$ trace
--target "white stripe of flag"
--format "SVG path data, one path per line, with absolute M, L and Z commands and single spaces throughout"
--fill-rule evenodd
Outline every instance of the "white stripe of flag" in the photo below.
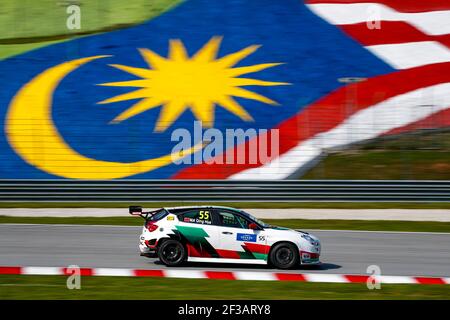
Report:
M 440 35 L 450 33 L 450 11 L 435 11 L 415 13 L 405 13 L 399 12 L 381 4 L 375 3 L 357 3 L 353 4 L 311 4 L 307 6 L 315 13 L 332 24 L 339 25 L 360 23 L 368 21 L 372 16 L 375 11 L 382 21 L 403 21 L 413 25 L 425 33 L 431 35 Z
M 449 62 L 450 60 L 450 50 L 446 47 L 438 42 L 434 41 L 422 41 L 420 42 L 411 42 L 396 44 L 387 44 L 366 46 L 367 49 L 380 58 L 392 66 L 397 69 L 406 69 L 434 63 Z

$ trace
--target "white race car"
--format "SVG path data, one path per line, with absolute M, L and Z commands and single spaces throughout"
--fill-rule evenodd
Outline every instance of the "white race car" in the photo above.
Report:
M 131 206 L 129 210 L 130 214 L 143 217 L 145 222 L 140 239 L 139 248 L 142 256 L 153 257 L 158 257 L 163 264 L 170 266 L 177 266 L 186 261 L 195 262 L 269 264 L 281 269 L 290 269 L 300 264 L 307 265 L 314 265 L 319 264 L 321 245 L 319 239 L 306 232 L 268 225 L 242 210 L 225 207 L 213 206 L 203 206 L 164 208 L 149 212 L 143 212 L 141 206 Z

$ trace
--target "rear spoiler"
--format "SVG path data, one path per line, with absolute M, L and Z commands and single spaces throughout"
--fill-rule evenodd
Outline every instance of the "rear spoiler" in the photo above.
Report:
M 142 211 L 142 207 L 140 206 L 129 206 L 129 214 L 135 216 L 139 216 L 147 220 L 149 218 L 154 214 L 159 211 L 162 209 L 158 209 L 153 211 L 148 211 L 146 212 Z

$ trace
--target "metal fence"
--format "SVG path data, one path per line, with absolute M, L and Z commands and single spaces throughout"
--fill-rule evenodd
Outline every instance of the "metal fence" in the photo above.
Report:
M 450 181 L 414 181 L 350 180 L 346 181 L 328 180 L 276 180 L 272 181 L 196 180 L 138 180 L 92 181 L 64 180 L 0 180 L 0 202 L 112 202 L 209 202 L 300 202 L 305 201 L 336 202 L 385 202 L 389 201 L 408 202 L 450 202 Z

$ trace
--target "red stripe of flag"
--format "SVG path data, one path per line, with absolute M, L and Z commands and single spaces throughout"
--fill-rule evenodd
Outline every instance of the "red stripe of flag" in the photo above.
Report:
M 7 274 L 16 274 L 14 275 L 22 274 L 21 269 L 23 268 L 19 267 L 1 267 L 0 265 L 0 274 L 6 275 Z
M 333 129 L 353 114 L 392 97 L 418 89 L 450 81 L 450 62 L 443 62 L 398 71 L 385 75 L 377 76 L 360 83 L 353 84 L 339 88 L 328 95 L 318 100 L 283 122 L 275 128 L 279 129 L 279 151 L 281 155 L 293 148 L 302 142 L 320 133 Z M 243 170 L 259 167 L 260 163 L 253 164 L 247 162 L 243 164 L 198 164 L 181 170 L 171 178 L 175 179 L 224 179 Z M 347 91 L 354 89 L 357 93 L 352 109 L 348 110 L 347 99 Z M 223 158 L 230 154 L 237 155 L 237 150 L 243 146 L 237 146 L 232 150 L 227 150 L 225 154 L 219 155 L 218 159 Z M 244 145 L 247 151 L 251 142 L 247 141 Z M 205 170 L 208 170 L 208 177 L 204 175 Z M 266 135 L 261 135 L 261 139 L 266 139 Z
M 212 279 L 219 279 L 232 280 L 236 280 L 236 278 L 233 273 L 234 272 L 223 272 L 209 271 L 205 271 L 205 274 L 207 278 Z
M 414 277 L 416 281 L 420 284 L 446 284 L 446 283 L 442 278 L 438 278 L 420 277 Z
M 395 44 L 411 42 L 430 41 L 437 41 L 450 48 L 450 34 L 440 35 L 428 35 L 408 23 L 400 21 L 381 21 L 380 23 L 381 29 L 369 29 L 365 23 L 359 23 L 344 25 L 338 25 L 342 30 L 360 43 L 365 46 L 388 44 Z
M 343 4 L 366 3 L 375 3 L 382 4 L 401 12 L 412 13 L 447 10 L 450 10 L 450 2 L 442 0 L 424 0 L 420 1 L 416 0 L 306 0 L 305 2 L 308 4 Z
M 164 272 L 161 270 L 149 270 L 135 269 L 134 271 L 133 269 L 134 275 L 134 276 L 139 277 L 164 277 Z
M 306 281 L 306 278 L 301 274 L 297 274 L 279 273 L 275 273 L 276 278 L 281 281 Z

